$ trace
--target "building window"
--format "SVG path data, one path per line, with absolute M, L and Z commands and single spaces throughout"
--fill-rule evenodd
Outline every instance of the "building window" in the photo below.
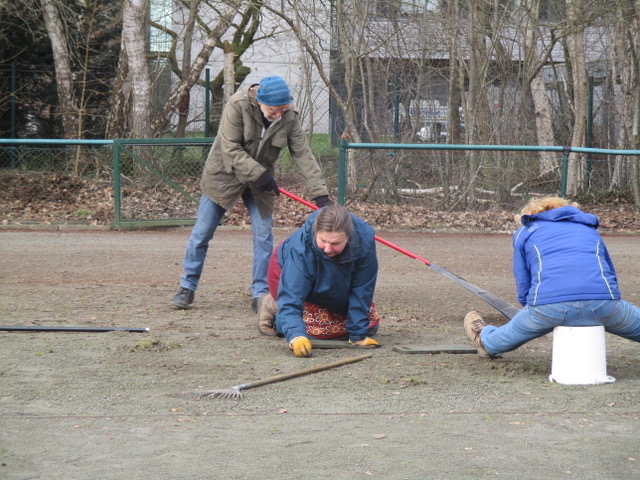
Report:
M 558 21 L 565 18 L 565 0 L 540 0 L 540 5 L 539 16 L 540 20 L 551 21 Z
M 539 0 L 539 20 L 546 21 L 558 21 L 565 18 L 565 0 Z M 515 13 L 519 9 L 523 8 L 523 0 L 511 0 L 511 8 Z
M 171 30 L 172 26 L 172 8 L 173 0 L 150 0 L 149 13 L 149 19 L 153 22 L 161 26 L 163 28 L 158 28 L 154 26 L 150 26 L 149 33 L 149 48 L 151 52 L 159 53 L 164 52 L 169 52 L 171 48 L 172 38 L 164 29 Z
M 404 17 L 418 15 L 422 14 L 426 11 L 438 11 L 440 8 L 441 0 L 374 0 L 369 3 L 370 14 L 376 16 L 390 18 Z

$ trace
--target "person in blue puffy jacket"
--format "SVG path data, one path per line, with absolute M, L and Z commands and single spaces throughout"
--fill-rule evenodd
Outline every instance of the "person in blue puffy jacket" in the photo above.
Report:
M 476 347 L 480 356 L 489 357 L 513 350 L 533 339 L 551 332 L 555 326 L 604 326 L 607 332 L 635 341 L 640 341 L 640 308 L 621 299 L 615 269 L 603 240 L 597 230 L 599 223 L 597 216 L 581 211 L 576 204 L 559 197 L 534 198 L 522 209 L 519 219 L 522 225 L 513 234 L 513 268 L 518 300 L 524 307 L 505 325 L 498 327 L 486 324 L 476 311 L 468 312 L 464 321 L 465 332 Z
M 377 279 L 378 265 L 374 231 L 372 227 L 340 205 L 333 204 L 311 214 L 304 225 L 282 242 L 274 251 L 270 261 L 268 275 L 269 293 L 262 296 L 258 302 L 259 326 L 261 333 L 273 336 L 284 336 L 294 354 L 299 357 L 310 357 L 312 347 L 310 339 L 348 338 L 351 343 L 361 346 L 378 346 L 377 342 L 370 337 L 376 333 L 380 321 L 373 299 Z

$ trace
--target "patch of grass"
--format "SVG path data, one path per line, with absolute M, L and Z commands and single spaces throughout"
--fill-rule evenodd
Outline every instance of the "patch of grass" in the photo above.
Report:
M 171 341 L 166 342 L 156 339 L 149 338 L 151 339 L 145 339 L 140 342 L 129 349 L 129 352 L 148 351 L 165 351 L 174 349 L 182 347 L 180 345 Z
M 329 134 L 314 134 L 310 141 L 311 150 L 321 166 L 327 163 L 337 165 L 339 150 L 331 145 L 331 138 Z M 291 173 L 294 169 L 288 149 L 284 149 L 281 154 L 279 161 L 281 172 L 285 174 Z
M 95 214 L 95 212 L 89 209 L 85 208 L 78 208 L 74 213 L 75 216 L 80 218 L 91 217 Z

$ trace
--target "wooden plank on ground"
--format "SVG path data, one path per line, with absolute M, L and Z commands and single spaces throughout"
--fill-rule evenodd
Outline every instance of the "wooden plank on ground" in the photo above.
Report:
M 413 354 L 438 354 L 442 353 L 459 354 L 464 354 L 477 353 L 477 349 L 475 347 L 466 345 L 398 345 L 393 347 L 393 350 L 400 353 Z
M 356 346 L 348 342 L 348 340 L 334 340 L 326 339 L 328 340 L 311 339 L 312 347 L 318 349 L 339 349 L 343 348 L 362 349 L 364 348 L 367 349 L 380 347 L 378 345 L 368 346 Z

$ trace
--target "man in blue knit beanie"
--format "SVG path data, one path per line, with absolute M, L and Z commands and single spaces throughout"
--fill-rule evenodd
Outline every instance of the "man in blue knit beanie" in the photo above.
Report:
M 275 164 L 282 149 L 287 146 L 297 171 L 304 177 L 307 194 L 320 208 L 330 203 L 327 187 L 320 168 L 312 153 L 299 117 L 299 111 L 293 107 L 289 87 L 280 76 L 268 76 L 259 83 L 244 87 L 231 96 L 224 108 L 218 132 L 205 164 L 200 184 L 202 193 L 196 221 L 191 233 L 183 263 L 184 273 L 181 278 L 179 291 L 172 299 L 172 303 L 179 308 L 187 308 L 194 302 L 194 294 L 199 282 L 210 242 L 225 213 L 242 199 L 250 217 L 253 234 L 252 294 L 252 311 L 257 312 L 259 299 L 268 292 L 267 277 L 268 264 L 273 247 L 272 218 L 276 196 L 280 193 L 274 177 Z
M 261 104 L 274 107 L 281 106 L 286 106 L 290 105 L 291 101 L 289 88 L 285 81 L 279 76 L 265 77 L 260 83 L 256 95 L 256 100 Z

